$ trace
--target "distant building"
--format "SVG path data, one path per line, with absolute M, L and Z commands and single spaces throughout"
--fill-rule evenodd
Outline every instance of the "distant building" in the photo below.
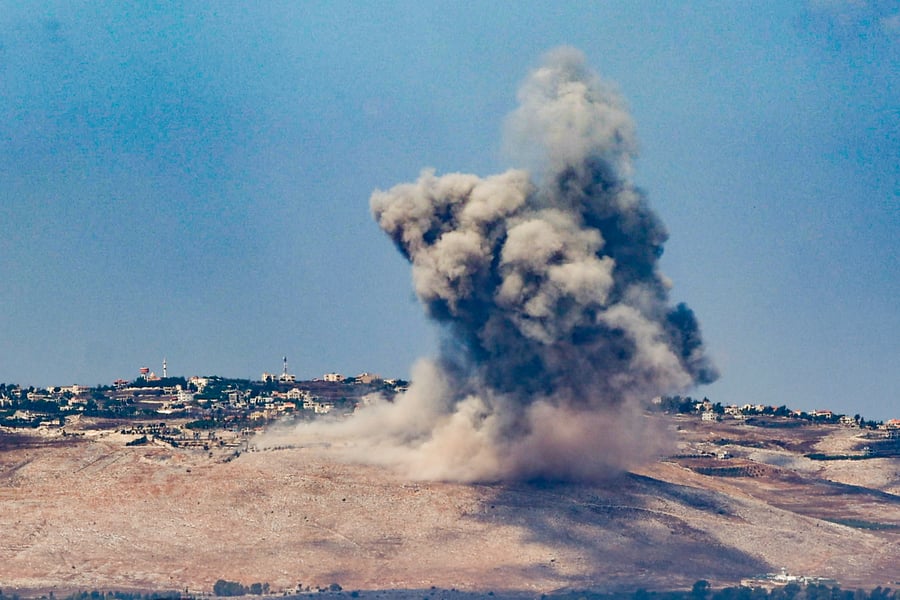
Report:
M 345 379 L 345 377 L 338 373 L 334 372 L 332 373 L 327 373 L 323 376 L 323 380 L 327 382 L 343 382 Z
M 290 390 L 285 394 L 285 398 L 292 400 L 300 400 L 311 399 L 311 395 L 309 391 L 302 390 L 295 387 Z
M 210 381 L 209 378 L 194 376 L 189 379 L 189 383 L 195 386 L 198 391 L 201 392 L 208 386 Z
M 226 390 L 226 392 L 229 404 L 234 406 L 238 405 L 242 405 L 247 396 L 247 392 L 244 390 L 233 389 L 229 390 Z
M 886 433 L 889 439 L 900 439 L 900 419 L 890 419 L 884 423 L 881 427 Z
M 719 415 L 712 411 L 706 411 L 702 413 L 701 420 L 710 422 L 719 421 Z
M 316 397 L 308 396 L 302 400 L 301 408 L 304 410 L 310 410 L 317 414 L 328 414 L 335 406 L 330 402 L 320 400 Z
M 328 414 L 333 409 L 333 405 L 328 403 L 319 402 L 315 402 L 312 407 L 316 415 L 317 414 Z
M 376 374 L 368 373 L 369 372 L 364 372 L 354 378 L 360 383 L 365 384 L 370 384 L 382 381 L 382 377 Z

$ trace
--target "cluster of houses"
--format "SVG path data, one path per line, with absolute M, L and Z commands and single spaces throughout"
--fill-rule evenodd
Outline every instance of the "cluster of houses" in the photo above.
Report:
M 349 412 L 358 405 L 365 394 L 377 389 L 390 395 L 405 388 L 405 382 L 384 379 L 367 371 L 355 377 L 346 377 L 338 373 L 326 373 L 323 377 L 300 382 L 288 372 L 286 362 L 284 372 L 277 376 L 265 372 L 261 381 L 232 380 L 215 377 L 170 378 L 157 376 L 144 367 L 133 382 L 118 378 L 112 385 L 93 388 L 78 385 L 25 390 L 16 385 L 0 384 L 0 425 L 27 426 L 36 425 L 61 426 L 69 416 L 84 413 L 102 416 L 128 418 L 151 415 L 196 418 L 238 418 L 242 420 L 272 420 L 288 414 L 303 411 L 316 415 L 328 414 L 338 409 Z
M 406 389 L 406 382 L 385 379 L 368 372 L 350 378 L 333 371 L 313 380 L 300 382 L 288 372 L 286 360 L 281 375 L 263 373 L 261 381 L 229 380 L 217 377 L 159 378 L 145 367 L 134 381 L 117 379 L 112 387 L 92 388 L 78 385 L 24 390 L 17 385 L 0 384 L 0 418 L 13 422 L 61 425 L 66 417 L 90 410 L 109 411 L 111 416 L 124 413 L 201 417 L 205 414 L 220 414 L 240 415 L 243 419 L 269 421 L 301 410 L 318 416 L 332 413 L 338 408 L 348 412 L 365 403 L 365 394 L 376 386 L 390 395 Z M 900 419 L 892 419 L 882 423 L 866 422 L 861 417 L 836 414 L 830 410 L 800 411 L 760 404 L 724 405 L 707 400 L 673 397 L 680 412 L 689 411 L 710 422 L 726 419 L 741 421 L 753 417 L 795 418 L 822 423 L 838 423 L 847 427 L 865 427 L 884 430 L 886 436 L 900 438 Z M 661 405 L 665 399 L 659 398 L 655 402 Z
M 311 411 L 316 414 L 326 414 L 332 411 L 335 405 L 333 401 L 324 400 L 312 394 L 309 390 L 293 387 L 285 392 L 273 391 L 265 395 L 253 397 L 249 390 L 231 390 L 227 392 L 229 406 L 240 409 L 252 409 L 249 415 L 250 419 L 272 419 L 298 409 Z
M 830 410 L 818 410 L 806 411 L 789 409 L 785 406 L 777 407 L 762 404 L 722 405 L 706 399 L 693 401 L 692 413 L 699 414 L 702 421 L 715 422 L 728 419 L 742 421 L 752 417 L 763 416 L 802 419 L 818 423 L 835 423 L 848 427 L 867 427 L 884 431 L 888 437 L 900 437 L 900 419 L 892 419 L 880 423 L 868 422 L 858 415 L 852 416 L 834 413 Z M 662 398 L 654 400 L 656 404 L 661 404 Z
M 755 589 L 760 587 L 769 590 L 787 586 L 788 584 L 805 585 L 837 585 L 837 581 L 833 579 L 820 577 L 791 574 L 787 572 L 786 568 L 782 568 L 779 573 L 769 573 L 752 578 L 742 579 L 741 584 L 742 586 Z

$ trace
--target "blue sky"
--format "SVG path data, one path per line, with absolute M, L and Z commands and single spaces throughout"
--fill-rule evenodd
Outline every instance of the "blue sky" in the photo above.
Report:
M 405 377 L 417 357 L 436 354 L 439 336 L 413 297 L 408 266 L 369 216 L 371 191 L 415 179 L 423 167 L 488 175 L 508 168 L 501 137 L 504 117 L 515 107 L 517 86 L 547 50 L 565 43 L 583 51 L 590 65 L 627 97 L 641 146 L 634 176 L 671 232 L 661 267 L 674 283 L 672 297 L 694 308 L 722 379 L 695 392 L 725 403 L 759 402 L 810 409 L 825 407 L 877 419 L 900 417 L 900 234 L 900 9 L 892 2 L 821 0 L 806 2 L 596 2 L 443 3 L 273 2 L 261 4 L 181 2 L 138 3 L 36 2 L 3 2 L 0 16 L 0 319 L 0 381 L 39 385 L 107 383 L 168 359 L 170 374 L 251 377 L 280 369 L 283 354 L 297 375 L 310 378 L 331 370 Z

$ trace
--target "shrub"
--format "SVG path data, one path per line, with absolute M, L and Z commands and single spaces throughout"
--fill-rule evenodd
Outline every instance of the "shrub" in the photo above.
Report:
M 247 588 L 238 582 L 234 582 L 220 579 L 214 583 L 213 591 L 216 596 L 239 596 L 244 595 L 248 592 Z

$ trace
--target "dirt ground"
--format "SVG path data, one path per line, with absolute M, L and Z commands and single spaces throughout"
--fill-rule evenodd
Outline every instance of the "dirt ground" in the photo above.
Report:
M 735 423 L 707 423 L 682 418 L 674 422 L 683 455 L 726 449 L 729 458 L 666 458 L 598 485 L 534 483 L 487 485 L 409 482 L 379 468 L 337 463 L 324 448 L 296 448 L 241 453 L 173 448 L 159 443 L 129 447 L 132 437 L 85 426 L 82 437 L 61 436 L 58 430 L 30 431 L 23 437 L 0 431 L 0 587 L 5 593 L 41 590 L 178 590 L 209 594 L 216 579 L 268 583 L 276 593 L 339 584 L 346 590 L 427 589 L 551 591 L 569 586 L 612 590 L 688 586 L 698 579 L 735 586 L 742 578 L 786 568 L 791 573 L 835 579 L 845 588 L 900 584 L 900 458 L 812 462 L 802 452 L 851 451 L 863 444 L 859 430 L 827 427 L 780 430 Z

